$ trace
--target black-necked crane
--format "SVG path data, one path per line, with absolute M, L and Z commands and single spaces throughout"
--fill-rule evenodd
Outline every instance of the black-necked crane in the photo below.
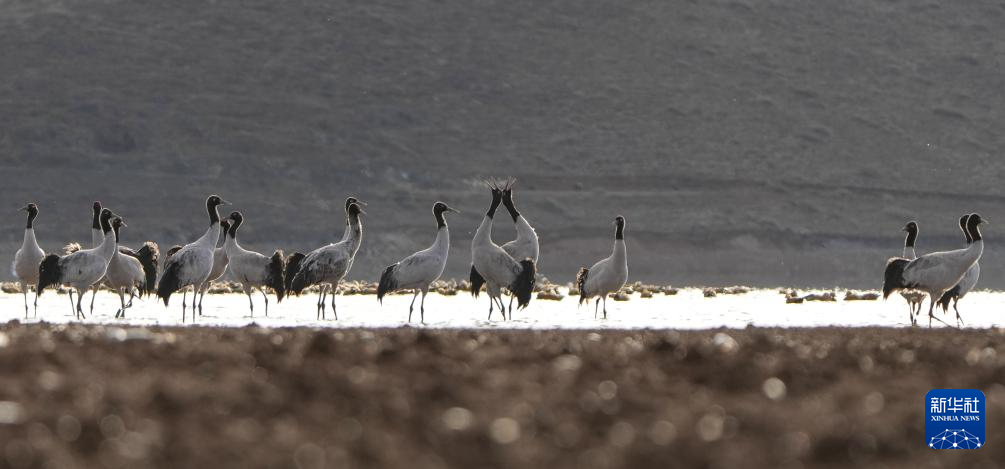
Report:
M 221 220 L 221 234 L 223 238 L 223 243 L 214 249 L 213 264 L 210 274 L 199 293 L 198 305 L 201 316 L 203 298 L 210 287 L 212 282 L 219 280 L 226 272 L 228 267 L 229 261 L 225 247 L 226 239 L 227 234 L 231 227 L 230 218 Z M 185 300 L 185 294 L 183 294 L 183 304 Z
M 624 238 L 625 218 L 619 215 L 614 222 L 616 229 L 613 251 L 611 255 L 599 261 L 589 268 L 584 267 L 578 272 L 576 280 L 580 293 L 580 305 L 593 297 L 597 297 L 595 308 L 595 319 L 600 301 L 604 301 L 603 318 L 607 319 L 606 300 L 608 295 L 618 292 L 627 282 L 628 270 L 626 247 Z
M 164 270 L 158 283 L 157 293 L 167 307 L 169 299 L 174 292 L 189 286 L 193 286 L 193 321 L 195 317 L 197 294 L 208 279 L 213 266 L 214 251 L 221 232 L 220 218 L 218 211 L 219 206 L 229 204 L 218 196 L 212 195 L 206 199 L 206 207 L 210 221 L 210 225 L 206 231 L 198 240 L 183 247 L 168 258 Z M 183 304 L 183 323 L 185 319 L 185 309 Z
M 120 300 L 120 308 L 116 313 L 115 318 L 124 318 L 126 308 L 131 307 L 134 296 L 141 297 L 153 291 L 156 280 L 157 264 L 159 257 L 159 248 L 155 243 L 147 242 L 137 251 L 121 245 L 120 233 L 122 228 L 127 226 L 121 218 L 116 217 L 112 221 L 112 228 L 118 248 L 110 260 L 105 275 L 105 281 L 112 290 L 118 293 Z M 127 306 L 125 300 L 126 293 L 130 299 Z
M 39 272 L 39 266 L 45 256 L 45 252 L 39 247 L 33 226 L 34 221 L 39 213 L 37 205 L 31 202 L 19 210 L 27 212 L 27 224 L 24 232 L 22 246 L 16 253 L 12 267 L 12 272 L 18 280 L 24 298 L 25 312 L 25 318 L 28 317 L 28 306 L 27 295 L 29 287 L 34 287 L 38 284 Z M 34 304 L 35 313 L 37 316 L 37 300 L 38 294 L 36 289 Z
M 286 258 L 286 268 L 284 274 L 287 294 L 299 295 L 301 291 L 294 291 L 292 287 L 292 283 L 297 274 L 306 255 L 299 252 L 294 252 Z M 362 207 L 367 205 L 355 197 L 351 196 L 346 198 L 344 205 L 345 215 L 345 227 L 343 235 L 338 242 L 343 242 L 348 239 L 352 231 L 352 227 L 350 223 L 349 210 L 350 205 L 355 204 Z M 317 307 L 321 312 L 324 316 L 325 302 L 328 284 L 322 284 L 320 288 Z M 347 269 L 351 269 L 354 256 L 350 261 Z M 334 306 L 334 296 L 336 292 L 332 291 L 332 301 Z M 336 244 L 332 242 L 329 246 Z
M 885 269 L 883 292 L 885 298 L 896 291 L 906 289 L 916 289 L 928 293 L 930 306 L 929 310 L 930 328 L 932 319 L 936 319 L 933 314 L 934 306 L 944 293 L 960 282 L 971 267 L 978 262 L 983 252 L 983 241 L 979 228 L 984 221 L 979 214 L 974 213 L 966 220 L 967 230 L 974 241 L 971 245 L 963 249 L 925 254 L 913 260 L 901 258 L 890 258 Z
M 105 207 L 100 214 L 100 223 L 105 236 L 102 244 L 95 248 L 81 250 L 62 257 L 52 254 L 45 257 L 39 266 L 39 281 L 36 289 L 39 295 L 44 292 L 45 287 L 65 284 L 75 289 L 78 295 L 75 314 L 78 319 L 85 319 L 81 306 L 82 297 L 85 292 L 104 277 L 110 260 L 116 252 L 116 246 L 115 237 L 109 234 L 111 230 L 110 220 L 115 215 Z
M 242 288 L 248 297 L 250 311 L 253 318 L 254 310 L 251 292 L 257 289 L 263 296 L 265 303 L 265 315 L 268 316 L 268 307 L 269 303 L 265 288 L 273 288 L 277 297 L 277 302 L 281 302 L 285 295 L 284 278 L 285 259 L 281 250 L 277 250 L 271 257 L 252 251 L 244 249 L 237 240 L 237 233 L 243 222 L 243 215 L 236 210 L 228 216 L 231 222 L 224 245 L 229 262 L 229 267 L 233 278 L 242 284 Z
M 435 202 L 432 211 L 437 223 L 437 232 L 435 240 L 429 248 L 419 251 L 388 267 L 384 271 L 380 279 L 377 292 L 378 301 L 382 302 L 383 297 L 389 293 L 400 290 L 415 290 L 409 310 L 409 322 L 411 322 L 415 299 L 421 292 L 422 298 L 420 305 L 420 321 L 424 323 L 424 301 L 430 286 L 433 282 L 440 278 L 445 267 L 449 253 L 450 239 L 448 227 L 444 216 L 446 212 L 458 212 L 442 202 Z
M 494 215 L 503 197 L 502 189 L 496 184 L 491 184 L 492 202 L 473 238 L 471 247 L 472 255 L 472 272 L 483 278 L 491 301 L 489 315 L 490 320 L 494 304 L 498 304 L 505 318 L 506 311 L 501 299 L 501 288 L 507 288 L 516 298 L 520 309 L 525 308 L 529 303 L 534 286 L 536 275 L 536 264 L 533 259 L 515 259 L 492 241 L 491 236 Z M 471 292 L 476 298 L 480 291 L 480 285 L 472 278 Z
M 338 243 L 332 244 L 316 249 L 305 256 L 300 263 L 299 269 L 291 282 L 291 290 L 297 294 L 303 291 L 308 286 L 321 284 L 322 295 L 326 289 L 332 291 L 332 309 L 336 319 L 338 319 L 335 307 L 335 293 L 340 283 L 348 273 L 354 258 L 360 246 L 362 237 L 362 226 L 360 214 L 365 214 L 357 203 L 350 203 L 348 210 L 350 229 L 348 238 Z M 318 317 L 324 320 L 324 302 L 318 307 Z
M 92 221 L 91 238 L 92 240 L 91 247 L 96 248 L 101 245 L 104 240 L 104 234 L 100 222 L 100 214 L 102 210 L 102 205 L 100 201 L 95 201 L 92 205 Z M 95 298 L 102 282 L 99 282 L 92 286 L 92 298 L 90 304 L 90 314 L 93 314 Z M 70 250 L 76 242 L 71 244 L 64 248 L 64 252 L 68 251 L 72 252 L 81 248 L 78 244 L 76 247 L 77 249 Z
M 903 256 L 905 259 L 912 260 L 916 258 L 916 244 L 920 231 L 918 225 L 915 221 L 909 221 L 902 230 L 907 233 L 903 251 Z M 916 323 L 916 316 L 920 314 L 921 309 L 924 299 L 924 293 L 916 290 L 902 290 L 900 293 L 907 303 L 909 307 L 909 319 L 912 325 Z
M 957 304 L 959 300 L 964 298 L 968 293 L 974 289 L 980 277 L 980 266 L 979 262 L 975 262 L 973 266 L 969 269 L 959 283 L 951 289 L 943 294 L 939 301 L 939 305 L 943 308 L 945 314 L 948 310 L 949 302 L 952 301 L 958 325 L 962 324 L 963 322 L 958 310 Z M 960 226 L 963 232 L 968 246 L 973 243 L 972 237 L 968 231 L 966 226 L 969 215 L 966 215 L 960 219 Z
M 516 178 L 510 178 L 502 189 L 503 197 L 502 202 L 512 218 L 515 226 L 517 235 L 515 239 L 501 246 L 513 259 L 532 259 L 537 267 L 539 263 L 539 240 L 536 231 L 516 208 L 512 198 L 513 188 L 516 182 Z M 470 278 L 473 288 L 479 288 L 485 283 L 484 279 L 472 265 Z M 491 303 L 496 298 L 501 299 L 501 292 L 499 287 L 494 285 L 487 285 L 487 292 Z M 511 295 L 509 305 L 509 312 L 512 313 L 513 296 Z

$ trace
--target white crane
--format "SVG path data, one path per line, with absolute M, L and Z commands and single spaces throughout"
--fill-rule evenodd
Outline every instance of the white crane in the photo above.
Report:
M 445 212 L 460 213 L 442 202 L 436 202 L 432 210 L 437 223 L 437 233 L 434 243 L 428 248 L 417 252 L 386 268 L 380 280 L 377 292 L 378 301 L 382 302 L 384 296 L 393 291 L 413 289 L 414 293 L 409 310 L 409 322 L 411 322 L 415 299 L 421 292 L 422 298 L 420 305 L 420 321 L 424 323 L 424 301 L 431 283 L 440 278 L 445 267 L 448 258 L 450 241 L 449 230 L 444 216 Z
M 492 203 L 476 232 L 472 241 L 472 271 L 484 279 L 490 299 L 489 321 L 494 305 L 497 301 L 505 319 L 506 310 L 501 300 L 501 288 L 506 286 L 517 299 L 519 309 L 525 308 L 529 303 L 534 286 L 536 274 L 536 265 L 532 258 L 517 260 L 492 241 L 491 234 L 494 214 L 502 198 L 502 191 L 497 184 L 490 184 L 492 195 Z M 471 292 L 476 298 L 480 290 L 480 284 L 476 285 L 476 279 L 472 278 Z
M 983 241 L 979 228 L 984 221 L 979 214 L 974 213 L 966 220 L 967 230 L 974 242 L 964 249 L 930 253 L 911 260 L 900 258 L 890 258 L 885 269 L 883 292 L 886 299 L 895 291 L 906 289 L 916 289 L 928 293 L 930 306 L 929 310 L 930 328 L 932 319 L 936 319 L 933 314 L 935 304 L 942 295 L 960 282 L 971 267 L 978 262 L 983 252 Z
M 156 281 L 156 272 L 159 255 L 159 248 L 155 243 L 147 242 L 137 251 L 121 245 L 120 229 L 127 226 L 121 218 L 113 218 L 112 223 L 112 228 L 118 248 L 109 262 L 105 275 L 105 281 L 112 289 L 118 293 L 120 300 L 120 308 L 116 313 L 116 318 L 124 318 L 126 309 L 132 306 L 133 296 L 141 297 L 151 292 Z M 129 305 L 126 304 L 124 295 L 128 293 L 130 298 Z
M 24 297 L 25 311 L 25 318 L 28 318 L 28 308 L 27 295 L 29 286 L 33 287 L 38 284 L 39 266 L 45 256 L 44 252 L 40 247 L 37 242 L 33 224 L 38 214 L 38 208 L 36 204 L 30 203 L 19 210 L 27 212 L 27 224 L 24 234 L 21 248 L 16 252 L 12 268 L 12 272 L 17 279 Z M 38 290 L 34 301 L 34 311 L 37 316 L 37 306 Z
M 195 319 L 196 303 L 196 296 L 208 279 L 213 266 L 214 249 L 221 232 L 220 220 L 217 207 L 229 204 L 217 195 L 210 195 L 205 203 L 210 220 L 210 226 L 202 236 L 194 242 L 184 246 L 168 258 L 163 272 L 158 284 L 157 293 L 159 298 L 163 299 L 165 306 L 169 305 L 169 298 L 175 292 L 189 286 L 193 286 L 193 320 Z M 183 304 L 183 323 L 185 320 L 185 308 Z
M 576 280 L 580 291 L 580 305 L 593 297 L 597 297 L 595 308 L 595 319 L 601 298 L 604 302 L 603 317 L 607 319 L 606 302 L 607 295 L 618 292 L 627 282 L 628 272 L 628 266 L 624 236 L 625 218 L 619 215 L 614 222 L 616 229 L 614 245 L 612 254 L 608 257 L 599 261 L 588 269 L 584 267 L 578 272 Z
M 292 283 L 300 269 L 302 261 L 306 258 L 305 254 L 299 252 L 295 252 L 286 258 L 286 269 L 284 274 L 285 280 L 285 287 L 287 294 L 292 294 L 299 295 L 301 292 L 294 292 L 292 288 Z M 351 225 L 349 221 L 349 207 L 353 204 L 363 207 L 368 205 L 355 197 L 351 196 L 345 200 L 344 206 L 346 219 L 345 228 L 343 235 L 339 242 L 347 241 L 352 231 Z M 327 285 L 321 285 L 317 307 L 321 311 L 321 315 L 324 315 L 325 305 L 325 301 L 327 294 Z M 347 270 L 351 269 L 353 260 L 351 258 Z M 334 296 L 336 292 L 332 291 L 333 296 L 332 301 L 334 306 Z
M 350 232 L 348 238 L 342 241 L 319 248 L 306 255 L 300 263 L 300 267 L 291 283 L 291 290 L 298 294 L 310 285 L 321 284 L 322 295 L 326 288 L 332 291 L 332 309 L 336 319 L 338 319 L 335 307 L 335 293 L 339 284 L 349 271 L 354 257 L 358 251 L 362 237 L 362 226 L 360 214 L 365 214 L 357 203 L 350 203 L 348 210 L 348 215 L 350 226 Z M 318 317 L 324 320 L 324 303 L 318 307 Z
M 963 321 L 959 313 L 957 305 L 958 301 L 966 296 L 976 285 L 980 276 L 980 266 L 979 262 L 975 262 L 973 266 L 968 270 L 961 281 L 951 289 L 943 294 L 939 301 L 939 305 L 943 308 L 945 314 L 948 310 L 949 303 L 952 299 L 958 325 L 963 324 Z M 970 215 L 966 215 L 960 219 L 960 226 L 964 234 L 968 246 L 972 244 L 973 240 L 966 227 L 967 220 Z
M 100 223 L 105 236 L 102 244 L 95 248 L 81 250 L 62 257 L 52 254 L 45 257 L 39 267 L 39 281 L 36 289 L 39 295 L 49 286 L 67 284 L 77 291 L 78 297 L 76 304 L 76 318 L 85 319 L 81 306 L 81 302 L 84 292 L 104 277 L 110 260 L 116 252 L 116 244 L 114 236 L 108 236 L 111 230 L 110 219 L 115 215 L 107 208 L 102 210 L 100 217 Z
M 285 295 L 284 278 L 285 259 L 282 251 L 277 250 L 270 258 L 257 252 L 246 250 L 239 244 L 236 237 L 239 229 L 243 222 L 243 216 L 239 211 L 232 212 L 229 218 L 231 222 L 224 245 L 229 263 L 229 267 L 234 278 L 242 284 L 243 289 L 249 300 L 249 305 L 252 318 L 254 314 L 253 302 L 251 293 L 255 289 L 262 293 L 265 303 L 265 315 L 268 316 L 268 298 L 264 288 L 268 287 L 274 289 L 277 298 L 277 302 L 281 302 Z

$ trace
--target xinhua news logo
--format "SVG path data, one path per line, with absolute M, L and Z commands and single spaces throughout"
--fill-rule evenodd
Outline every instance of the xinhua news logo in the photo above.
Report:
M 985 445 L 985 403 L 984 394 L 978 389 L 932 389 L 926 396 L 926 422 L 925 427 L 926 443 L 931 449 L 976 449 Z

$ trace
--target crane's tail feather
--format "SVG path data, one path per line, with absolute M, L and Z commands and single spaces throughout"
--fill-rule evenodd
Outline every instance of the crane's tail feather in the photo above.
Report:
M 298 252 L 294 252 L 286 258 L 286 265 L 284 275 L 284 285 L 287 295 L 295 294 L 299 295 L 300 291 L 294 292 L 292 286 L 293 281 L 297 273 L 299 272 L 302 261 L 306 256 L 302 253 Z
M 181 262 L 171 262 L 169 260 L 159 281 L 157 287 L 157 296 L 163 300 L 165 306 L 169 306 L 169 299 L 171 295 L 182 287 L 179 272 L 181 266 Z
M 891 294 L 896 291 L 913 287 L 913 285 L 908 285 L 905 280 L 903 274 L 910 261 L 904 258 L 892 258 L 888 260 L 886 268 L 883 289 L 883 296 L 885 300 Z
M 276 250 L 270 259 L 266 284 L 273 289 L 274 289 L 277 297 L 277 302 L 281 302 L 284 297 L 286 292 L 284 272 L 286 267 L 286 261 L 282 250 Z
M 396 263 L 386 268 L 381 277 L 378 285 L 377 294 L 378 301 L 382 303 L 383 297 L 396 289 L 396 283 L 394 277 L 395 268 L 400 264 Z
M 141 297 L 145 296 L 153 292 L 156 284 L 159 259 L 160 254 L 158 244 L 148 241 L 140 249 L 136 251 L 136 256 L 143 268 L 144 274 L 144 282 L 140 292 Z
M 536 278 L 536 267 L 535 262 L 528 258 L 520 261 L 521 270 L 509 288 L 512 294 L 516 296 L 518 303 L 518 309 L 522 309 L 528 306 L 535 286 Z
M 59 284 L 62 276 L 61 266 L 59 264 L 59 257 L 54 254 L 50 254 L 43 259 L 39 266 L 39 280 L 36 289 L 38 295 L 41 295 L 46 287 Z
M 481 290 L 484 284 L 485 284 L 485 280 L 482 276 L 477 270 L 473 264 L 470 273 L 469 280 L 471 285 L 470 290 L 473 297 L 478 298 Z
M 580 292 L 579 304 L 583 304 L 585 302 L 589 299 L 586 293 L 585 289 L 585 285 L 588 278 L 589 273 L 589 269 L 583 266 L 578 272 L 576 276 L 576 284 Z
M 952 299 L 958 298 L 961 291 L 961 286 L 958 284 L 951 289 L 945 292 L 937 302 L 938 306 L 942 307 L 943 311 L 946 312 L 948 311 L 949 304 Z
M 70 242 L 63 247 L 62 250 L 64 256 L 80 251 L 82 247 L 79 243 L 75 242 Z

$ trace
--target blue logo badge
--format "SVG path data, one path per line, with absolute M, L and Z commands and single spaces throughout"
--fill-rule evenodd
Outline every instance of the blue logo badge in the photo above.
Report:
M 985 395 L 978 389 L 932 389 L 926 396 L 926 417 L 925 429 L 926 443 L 931 449 L 974 449 L 982 447 L 985 443 Z

